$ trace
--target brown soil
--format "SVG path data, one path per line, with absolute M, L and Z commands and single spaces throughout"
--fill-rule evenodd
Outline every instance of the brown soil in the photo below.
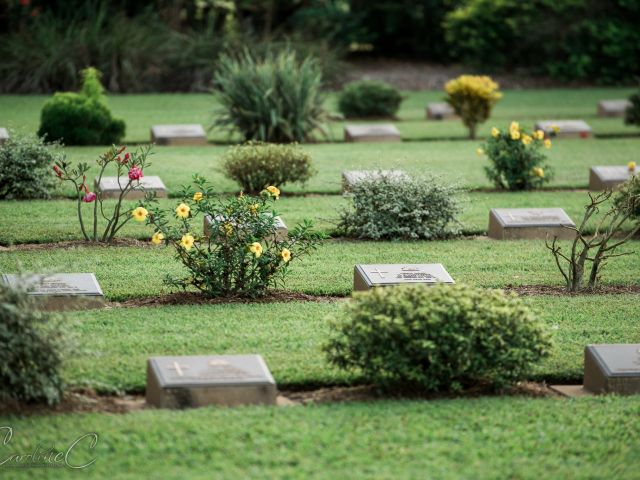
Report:
M 599 294 L 597 295 L 608 294 L 640 294 L 640 285 L 610 285 L 600 286 L 592 290 L 588 290 L 572 293 L 567 292 L 565 287 L 559 286 L 538 285 L 524 286 L 518 286 L 508 285 L 502 289 L 509 292 L 514 292 L 521 296 L 536 296 L 540 295 L 559 296 L 577 296 Z
M 97 242 L 90 242 L 82 240 L 75 240 L 47 243 L 25 244 L 19 244 L 7 246 L 0 246 L 0 251 L 32 251 L 54 249 L 72 249 L 80 247 L 100 247 L 107 248 L 115 246 L 123 246 L 128 247 L 132 246 L 137 247 L 156 247 L 148 241 L 144 241 L 128 238 L 116 238 L 112 243 L 108 244 Z

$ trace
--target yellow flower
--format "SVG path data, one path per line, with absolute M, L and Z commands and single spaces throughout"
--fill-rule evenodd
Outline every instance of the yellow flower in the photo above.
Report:
M 281 253 L 281 256 L 284 261 L 285 262 L 289 262 L 291 258 L 291 253 L 288 249 L 284 248 Z
M 519 140 L 521 135 L 520 134 L 519 130 L 511 130 L 510 133 L 511 139 L 514 140 Z
M 182 203 L 175 209 L 177 217 L 186 218 L 189 216 L 190 208 L 189 206 L 183 203 Z
M 511 133 L 515 131 L 519 131 L 520 130 L 519 123 L 515 121 L 512 121 L 510 125 L 510 131 Z
M 253 242 L 249 247 L 249 251 L 254 254 L 257 259 L 261 256 L 263 250 L 262 245 L 258 242 Z
M 182 236 L 180 244 L 185 250 L 189 250 L 193 247 L 195 240 L 193 236 L 189 234 L 186 234 Z
M 632 161 L 630 161 L 627 165 L 629 172 L 633 173 L 634 171 L 635 173 L 636 166 L 636 162 Z
M 551 130 L 552 129 L 554 133 L 557 133 L 561 130 L 560 129 L 556 124 L 552 124 L 551 126 Z
M 495 127 L 493 127 L 491 131 L 491 135 L 494 137 L 498 137 L 500 135 L 500 131 Z
M 544 146 L 548 149 L 550 149 L 552 145 L 552 144 L 550 139 L 545 139 L 544 142 Z
M 222 228 L 225 235 L 230 237 L 233 232 L 233 225 L 229 223 L 225 223 Z
M 202 200 L 203 196 L 202 192 L 196 192 L 193 197 L 193 201 L 198 202 Z
M 136 221 L 140 222 L 144 221 L 147 217 L 148 215 L 148 211 L 143 207 L 137 207 L 137 208 L 133 210 L 131 214 Z
M 259 204 L 252 204 L 248 206 L 250 211 L 254 216 L 256 214 L 259 207 Z
M 273 186 L 268 186 L 266 189 L 267 193 L 268 191 L 270 195 L 275 197 L 277 200 L 279 197 L 281 192 L 280 191 L 277 187 Z
M 151 240 L 152 243 L 156 245 L 157 245 L 161 244 L 165 237 L 162 232 L 155 232 L 152 237 Z
M 482 148 L 478 148 L 476 149 L 476 153 L 479 157 L 480 156 L 484 155 L 485 152 L 484 151 Z
M 539 167 L 534 167 L 532 170 L 533 174 L 538 177 L 543 178 L 545 174 L 543 169 Z
M 539 140 L 543 140 L 545 136 L 545 134 L 543 130 L 538 130 L 534 132 L 534 137 Z
M 522 143 L 525 145 L 527 145 L 531 144 L 532 140 L 532 137 L 526 134 L 525 134 L 522 139 Z

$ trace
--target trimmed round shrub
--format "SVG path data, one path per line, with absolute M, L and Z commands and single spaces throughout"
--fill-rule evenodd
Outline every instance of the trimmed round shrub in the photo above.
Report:
M 503 96 L 498 90 L 500 86 L 489 77 L 483 76 L 461 75 L 455 79 L 448 81 L 445 85 L 445 91 L 447 94 L 446 102 L 453 108 L 455 112 L 462 120 L 469 132 L 469 139 L 475 139 L 478 125 L 486 121 L 490 116 L 494 104 Z
M 640 92 L 630 95 L 629 100 L 631 105 L 626 108 L 625 115 L 625 124 L 632 125 L 640 126 Z
M 244 192 L 255 194 L 260 192 L 269 185 L 277 185 L 281 187 L 287 183 L 298 182 L 304 184 L 315 173 L 312 167 L 311 156 L 297 145 L 267 144 L 251 142 L 247 144 L 232 147 L 223 157 L 223 169 L 225 174 L 239 184 Z
M 383 386 L 398 385 L 430 391 L 453 391 L 472 386 L 491 386 L 499 388 L 526 378 L 535 364 L 547 355 L 551 342 L 542 323 L 519 298 L 497 290 L 489 290 L 460 285 L 440 285 L 430 287 L 423 285 L 377 288 L 365 293 L 356 294 L 351 302 L 344 307 L 344 314 L 332 323 L 334 335 L 324 347 L 329 362 L 340 368 L 361 371 L 367 379 Z
M 324 121 L 326 113 L 323 107 L 324 97 L 321 90 L 322 84 L 322 73 L 318 62 L 312 56 L 299 61 L 295 53 L 287 49 L 276 54 L 269 52 L 260 60 L 247 51 L 237 58 L 224 56 L 220 59 L 217 72 L 214 76 L 214 85 L 217 91 L 217 99 L 221 106 L 214 119 L 213 126 L 239 132 L 245 140 L 254 140 L 278 143 L 301 142 L 311 140 L 315 131 L 324 131 Z
M 347 118 L 388 117 L 394 117 L 398 110 L 402 101 L 402 97 L 399 91 L 392 86 L 382 82 L 376 81 L 361 81 L 348 84 L 341 93 L 338 102 L 338 110 Z
M 51 404 L 59 402 L 63 388 L 63 381 L 61 375 L 61 367 L 65 350 L 67 346 L 60 318 L 37 310 L 35 300 L 22 288 L 14 288 L 4 283 L 0 283 L 0 347 L 0 402 L 44 402 Z
M 52 173 L 52 168 L 55 162 L 61 161 L 64 157 L 57 143 L 47 143 L 41 138 L 31 135 L 22 135 L 11 131 L 11 136 L 0 147 L 0 199 L 45 199 L 50 198 L 50 192 L 54 187 L 55 178 Z
M 410 177 L 400 172 L 388 172 L 378 171 L 363 178 L 350 188 L 352 205 L 340 212 L 339 231 L 346 236 L 357 238 L 378 240 L 389 239 L 437 239 L 451 237 L 460 233 L 461 225 L 455 217 L 462 211 L 458 197 L 461 191 L 458 187 L 442 185 L 435 177 L 424 176 L 420 177 Z
M 99 79 L 99 71 L 90 68 L 83 71 L 83 84 L 80 93 L 66 92 L 58 92 L 44 105 L 41 115 L 41 123 L 37 134 L 51 140 L 58 140 L 63 142 L 67 145 L 107 145 L 120 143 L 125 134 L 125 124 L 122 120 L 113 118 L 111 112 L 107 106 L 103 88 Z

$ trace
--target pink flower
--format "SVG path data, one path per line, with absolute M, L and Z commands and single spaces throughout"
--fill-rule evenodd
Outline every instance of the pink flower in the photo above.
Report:
M 86 203 L 92 203 L 96 198 L 96 194 L 93 192 L 88 192 L 83 196 L 82 201 Z
M 130 180 L 138 180 L 143 177 L 143 173 L 141 168 L 134 166 L 133 168 L 132 166 L 128 173 L 128 176 Z
M 124 159 L 126 163 L 130 158 L 130 155 L 127 151 L 127 153 L 125 153 Z

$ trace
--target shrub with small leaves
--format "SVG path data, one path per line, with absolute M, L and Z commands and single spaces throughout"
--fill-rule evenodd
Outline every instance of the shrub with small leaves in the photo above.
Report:
M 630 104 L 627 108 L 625 112 L 625 123 L 629 125 L 633 125 L 640 126 L 640 92 L 637 92 L 629 97 Z
M 490 116 L 492 109 L 495 104 L 503 95 L 498 91 L 499 85 L 489 77 L 485 76 L 480 76 L 462 75 L 455 79 L 448 81 L 445 85 L 445 91 L 448 95 L 446 100 L 460 118 L 468 129 L 469 133 L 469 138 L 475 139 L 478 124 L 485 122 Z
M 367 379 L 381 386 L 399 385 L 431 391 L 455 391 L 466 387 L 482 385 L 501 388 L 526 377 L 534 364 L 547 355 L 551 342 L 542 323 L 519 298 L 497 290 L 489 290 L 460 285 L 440 285 L 430 287 L 421 285 L 379 288 L 368 292 L 355 294 L 353 300 L 344 307 L 343 315 L 332 322 L 334 334 L 324 348 L 330 363 L 340 368 L 362 372 Z
M 60 400 L 63 388 L 63 380 L 61 374 L 62 362 L 70 345 L 60 316 L 39 311 L 33 296 L 29 295 L 25 286 L 21 285 L 16 287 L 0 282 L 0 361 L 0 402 L 45 402 L 53 405 Z
M 402 101 L 402 96 L 398 90 L 392 86 L 382 82 L 365 80 L 348 84 L 340 94 L 338 102 L 338 110 L 347 118 L 388 117 L 394 117 L 398 110 Z
M 529 190 L 542 187 L 544 183 L 550 182 L 553 173 L 551 168 L 546 162 L 546 157 L 543 152 L 543 148 L 551 149 L 551 139 L 546 139 L 543 130 L 528 132 L 521 128 L 517 122 L 511 122 L 509 129 L 499 130 L 493 126 L 491 136 L 477 152 L 480 155 L 486 154 L 491 165 L 484 168 L 488 178 L 498 189 L 517 190 Z
M 251 142 L 244 145 L 238 145 L 231 148 L 223 157 L 223 169 L 227 176 L 236 181 L 246 193 L 257 194 L 270 185 L 277 185 L 281 187 L 287 183 L 298 182 L 304 184 L 315 173 L 311 165 L 311 156 L 295 143 L 287 145 L 256 143 Z
M 456 186 L 442 185 L 436 177 L 424 176 L 410 176 L 379 171 L 360 180 L 350 188 L 352 205 L 340 212 L 339 231 L 346 236 L 378 240 L 387 239 L 425 239 L 430 240 L 450 237 L 460 234 L 461 227 L 456 217 L 461 211 L 459 196 L 461 189 Z
M 11 136 L 0 147 L 0 199 L 45 199 L 50 198 L 50 192 L 54 189 L 55 178 L 50 171 L 55 162 L 61 161 L 64 157 L 57 143 L 46 143 L 44 139 L 31 135 L 24 135 L 11 131 Z

